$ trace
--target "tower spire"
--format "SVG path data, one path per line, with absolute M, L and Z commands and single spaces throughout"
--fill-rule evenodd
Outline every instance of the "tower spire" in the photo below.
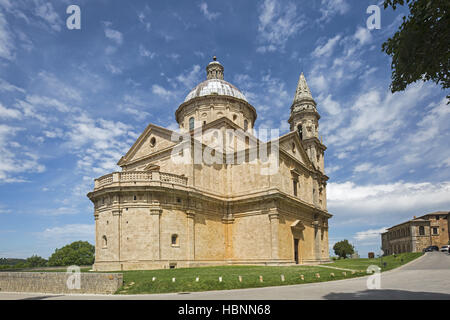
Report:
M 306 79 L 303 73 L 304 72 L 302 72 L 299 78 L 296 91 L 294 98 L 293 104 L 299 103 L 304 101 L 305 100 L 310 100 L 314 101 L 309 88 L 307 84 Z

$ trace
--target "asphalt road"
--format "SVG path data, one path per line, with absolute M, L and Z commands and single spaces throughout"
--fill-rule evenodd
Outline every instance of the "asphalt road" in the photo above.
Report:
M 250 300 L 255 299 L 270 300 L 291 299 L 289 300 L 304 299 L 380 299 L 386 300 L 399 299 L 439 299 L 450 300 L 450 255 L 438 252 L 428 253 L 408 264 L 394 270 L 382 273 L 380 277 L 380 289 L 368 289 L 367 283 L 368 277 L 309 284 L 221 291 L 196 292 L 185 294 L 174 293 L 168 294 L 132 295 L 63 295 L 12 293 L 0 293 L 0 299 L 67 300 L 97 300 L 110 299 L 155 300 L 159 299 L 206 300 Z

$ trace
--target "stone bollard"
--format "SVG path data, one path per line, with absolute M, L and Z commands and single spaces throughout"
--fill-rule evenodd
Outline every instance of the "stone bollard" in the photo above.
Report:
M 302 275 L 304 274 L 300 275 L 300 279 L 303 280 L 304 280 L 304 275 Z
M 175 282 L 176 280 L 176 278 L 174 276 L 172 279 L 172 282 Z
M 320 278 L 320 274 L 318 273 L 316 273 L 316 278 Z
M 241 281 L 242 283 L 242 276 L 239 276 L 238 278 L 240 283 Z
M 284 282 L 285 281 L 285 277 L 282 273 L 281 277 L 281 281 Z
M 219 277 L 219 282 L 222 282 L 222 276 Z
M 335 277 L 335 274 L 334 273 L 330 273 L 331 278 L 332 277 Z
M 263 276 L 260 275 L 259 278 L 260 282 L 263 282 Z

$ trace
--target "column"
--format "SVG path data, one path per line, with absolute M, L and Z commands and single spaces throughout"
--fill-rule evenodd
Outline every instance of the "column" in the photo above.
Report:
M 186 211 L 187 219 L 187 259 L 192 261 L 195 260 L 195 211 L 193 210 L 188 210 Z
M 275 260 L 279 258 L 279 216 L 278 209 L 276 208 L 273 208 L 269 209 L 269 216 L 271 232 L 271 257 L 274 261 Z
M 116 255 L 117 253 L 117 259 L 119 263 L 121 260 L 121 216 L 122 210 L 120 209 L 113 209 L 112 211 L 112 215 L 113 217 L 117 217 L 117 219 L 115 219 L 117 224 L 117 250 Z
M 149 208 L 151 228 L 150 229 L 150 235 L 152 247 L 152 252 L 153 260 L 161 260 L 160 253 L 161 240 L 160 237 L 160 217 L 162 213 L 162 209 L 158 201 L 152 201 Z

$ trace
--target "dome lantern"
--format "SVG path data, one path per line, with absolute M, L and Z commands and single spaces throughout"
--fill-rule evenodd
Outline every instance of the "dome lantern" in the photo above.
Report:
M 207 80 L 214 79 L 218 79 L 223 80 L 224 78 L 224 68 L 217 60 L 216 55 L 215 57 L 214 55 L 212 63 L 211 61 L 206 68 L 207 74 Z

